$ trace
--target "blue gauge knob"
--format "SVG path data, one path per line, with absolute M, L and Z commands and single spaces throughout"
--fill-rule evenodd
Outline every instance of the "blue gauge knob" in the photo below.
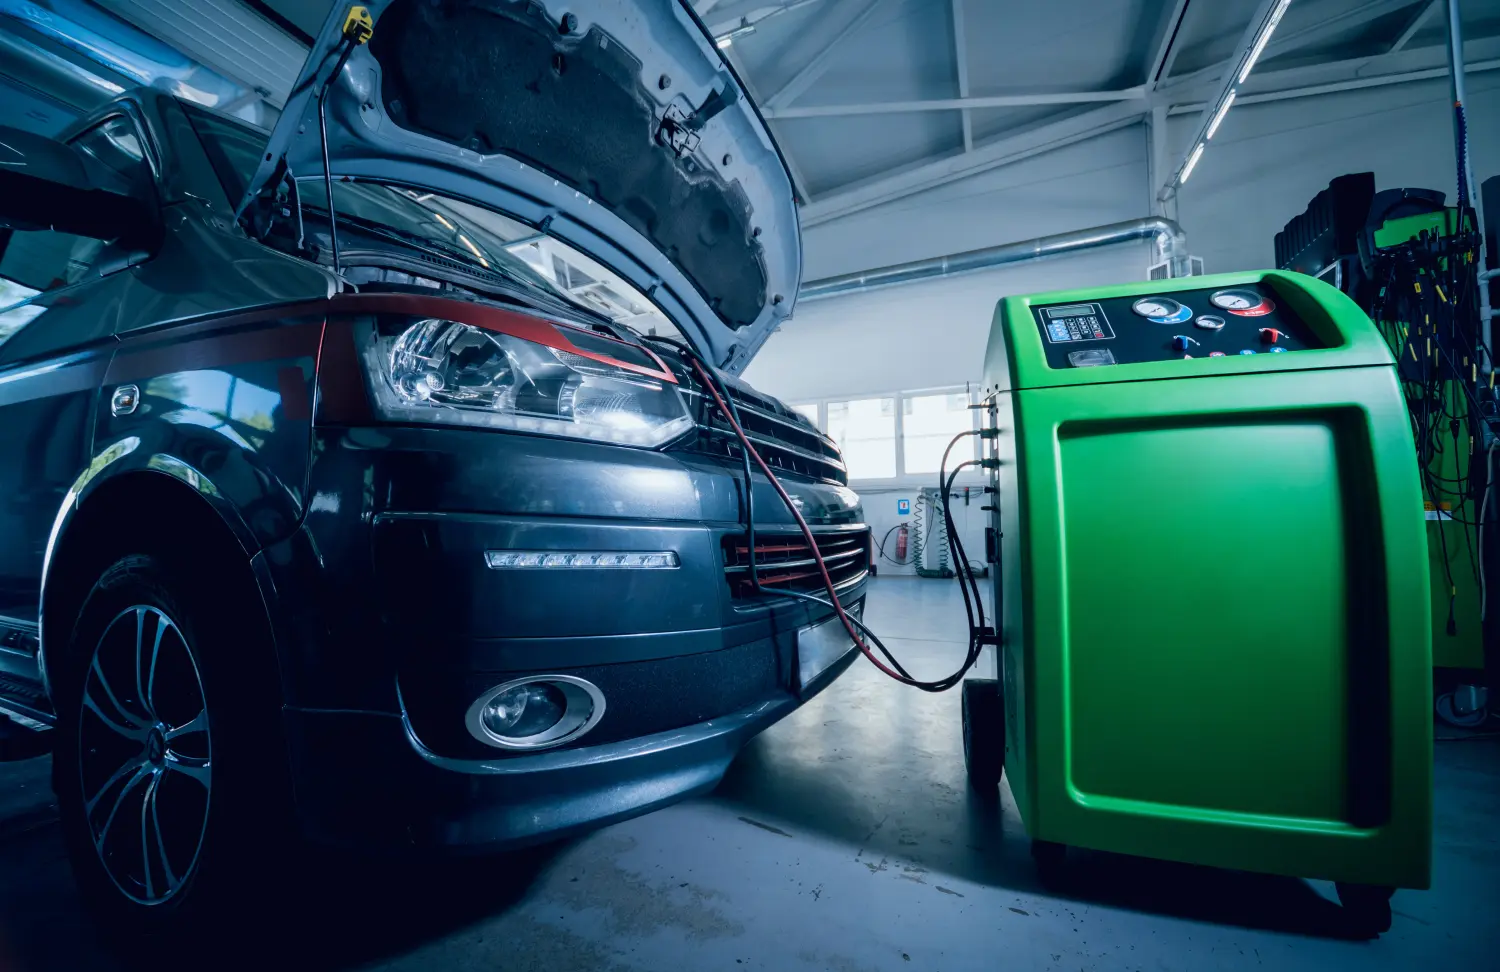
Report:
M 1191 346 L 1197 344 L 1198 342 L 1186 335 L 1175 335 L 1172 340 L 1174 350 L 1181 352 L 1187 352 Z

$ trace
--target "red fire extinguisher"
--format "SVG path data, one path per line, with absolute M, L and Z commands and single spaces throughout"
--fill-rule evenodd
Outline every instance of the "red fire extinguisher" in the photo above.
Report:
M 899 526 L 896 538 L 895 551 L 895 560 L 902 562 L 906 560 L 908 548 L 908 525 L 902 522 Z

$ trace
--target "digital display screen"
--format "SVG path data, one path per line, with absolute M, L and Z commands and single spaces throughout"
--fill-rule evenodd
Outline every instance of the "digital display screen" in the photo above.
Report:
M 1062 318 L 1084 316 L 1096 313 L 1094 305 L 1085 304 L 1083 305 L 1070 305 L 1046 308 L 1048 318 Z

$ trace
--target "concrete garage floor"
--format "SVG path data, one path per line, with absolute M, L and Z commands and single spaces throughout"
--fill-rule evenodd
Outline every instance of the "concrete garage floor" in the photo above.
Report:
M 1323 969 L 1494 968 L 1500 940 L 1500 742 L 1439 743 L 1436 779 L 1435 889 L 1396 894 L 1394 929 L 1376 942 L 1345 939 L 1330 885 L 1099 855 L 1081 858 L 1064 893 L 1044 892 L 1037 883 L 1019 820 L 1007 796 L 998 810 L 971 794 L 963 777 L 956 692 L 935 697 L 896 686 L 861 661 L 820 698 L 748 746 L 716 793 L 564 844 L 498 860 L 328 875 L 313 928 L 285 937 L 279 968 L 422 970 L 929 970 Z M 81 914 L 49 802 L 47 759 L 0 766 L 0 971 L 114 970 Z M 887 579 L 872 589 L 869 620 L 918 675 L 935 676 L 960 657 L 963 628 L 956 586 L 939 581 Z

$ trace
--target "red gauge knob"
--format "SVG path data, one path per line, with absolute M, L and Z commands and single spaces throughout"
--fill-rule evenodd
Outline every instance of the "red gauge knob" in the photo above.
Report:
M 1279 342 L 1280 338 L 1284 336 L 1282 332 L 1274 328 L 1262 328 L 1260 331 L 1260 336 L 1263 343 L 1270 344 L 1274 344 Z

